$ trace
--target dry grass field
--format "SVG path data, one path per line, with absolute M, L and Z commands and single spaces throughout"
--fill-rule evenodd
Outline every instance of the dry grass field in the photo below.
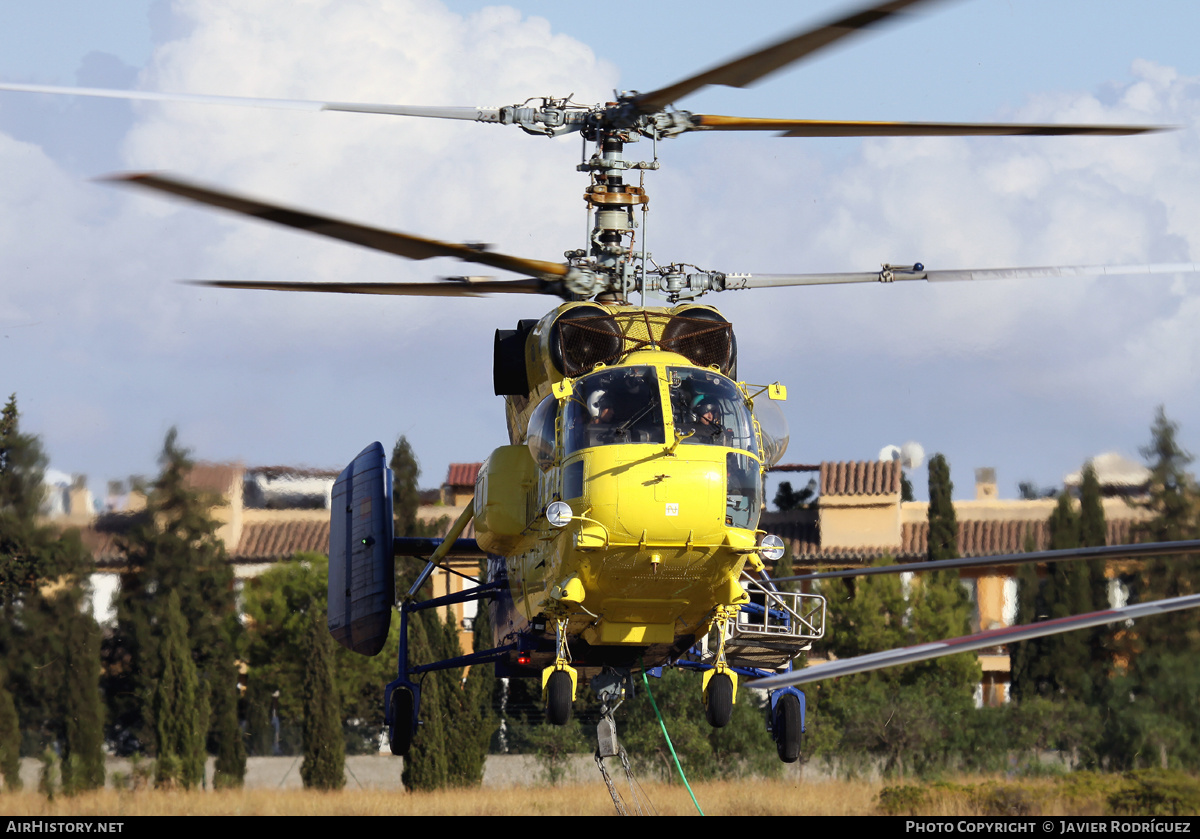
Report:
M 616 815 L 615 807 L 602 783 L 588 786 L 493 788 L 416 793 L 369 791 L 320 792 L 255 790 L 208 792 L 115 791 L 109 790 L 49 801 L 37 793 L 25 792 L 3 796 L 3 812 L 13 816 L 52 815 L 56 816 L 219 815 L 309 816 L 330 815 Z M 802 784 L 765 782 L 699 784 L 693 789 L 706 815 L 863 815 L 876 813 L 874 802 L 879 786 L 865 783 Z M 696 809 L 682 786 L 650 785 L 643 790 L 660 815 L 696 815 Z M 629 789 L 620 790 L 628 802 Z
M 368 791 L 361 790 L 327 793 L 292 790 L 261 790 L 174 792 L 143 790 L 134 792 L 109 790 L 49 801 L 37 793 L 25 792 L 3 796 L 1 809 L 8 815 L 20 816 L 259 815 L 270 816 L 371 815 L 615 815 L 615 809 L 602 783 L 591 785 L 552 787 L 490 788 L 419 793 Z M 879 814 L 878 794 L 883 784 L 865 782 L 833 782 L 759 781 L 701 783 L 693 788 L 706 815 L 815 815 L 858 816 Z M 1060 798 L 1048 782 L 1039 792 L 1034 781 L 1032 807 L 1038 815 L 1099 815 L 1103 808 L 1102 801 Z M 696 810 L 683 786 L 655 784 L 644 788 L 659 815 L 696 815 Z M 960 796 L 939 793 L 936 786 L 929 789 L 929 800 L 918 808 L 923 815 L 983 815 Z M 986 779 L 962 779 L 966 783 L 987 783 Z M 628 803 L 629 789 L 619 787 Z M 1029 792 L 1031 784 L 1027 781 L 1021 785 Z

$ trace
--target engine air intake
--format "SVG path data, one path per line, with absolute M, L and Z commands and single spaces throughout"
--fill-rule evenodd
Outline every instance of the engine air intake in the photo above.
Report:
M 580 307 L 567 312 L 554 323 L 550 350 L 555 366 L 566 376 L 576 377 L 590 371 L 597 364 L 614 364 L 628 353 L 648 349 L 675 352 L 699 367 L 717 367 L 723 374 L 732 375 L 736 370 L 736 345 L 731 325 L 718 312 L 698 307 L 686 310 L 686 314 L 655 313 L 643 310 L 630 313 L 594 314 L 599 307 Z

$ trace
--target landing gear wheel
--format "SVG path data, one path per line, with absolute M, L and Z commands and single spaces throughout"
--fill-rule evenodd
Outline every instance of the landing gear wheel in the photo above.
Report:
M 799 700 L 795 695 L 785 694 L 777 703 L 772 727 L 780 759 L 787 764 L 797 762 L 801 752 L 801 713 Z
M 706 717 L 710 725 L 715 728 L 725 727 L 731 721 L 733 698 L 733 683 L 729 676 L 724 673 L 716 673 L 709 682 L 705 697 Z
M 413 738 L 413 693 L 406 688 L 398 687 L 393 690 L 390 700 L 390 714 L 391 722 L 388 733 L 389 745 L 392 754 L 398 756 L 405 756 L 411 746 Z
M 554 725 L 561 726 L 565 725 L 570 721 L 572 713 L 572 681 L 570 676 L 566 671 L 558 670 L 551 674 L 547 683 L 546 722 Z

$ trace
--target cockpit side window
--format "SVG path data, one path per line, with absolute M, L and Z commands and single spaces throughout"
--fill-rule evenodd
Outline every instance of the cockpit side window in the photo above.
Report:
M 555 455 L 555 427 L 558 411 L 557 401 L 552 395 L 544 399 L 532 413 L 528 425 L 526 443 L 536 463 L 544 471 L 553 466 Z
M 564 447 L 566 455 L 584 448 L 613 444 L 644 443 L 664 444 L 665 439 L 664 421 L 659 389 L 659 383 L 654 367 L 634 366 L 604 369 L 579 379 L 574 383 L 572 394 L 563 410 Z
M 734 382 L 714 371 L 691 368 L 669 367 L 668 371 L 673 419 L 677 433 L 684 436 L 682 443 L 686 445 L 716 445 L 745 450 L 757 454 L 753 423 L 746 398 Z

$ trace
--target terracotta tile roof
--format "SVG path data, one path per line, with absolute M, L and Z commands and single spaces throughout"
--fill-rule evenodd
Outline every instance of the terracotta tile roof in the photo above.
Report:
M 233 562 L 258 562 L 285 559 L 300 551 L 329 555 L 329 520 L 256 522 L 243 525 L 240 541 L 236 547 L 228 552 Z
M 821 547 L 818 523 L 799 518 L 763 524 L 768 530 L 781 536 L 790 546 L 797 565 L 826 564 L 830 563 L 865 564 L 886 556 L 901 561 L 917 561 L 926 558 L 928 550 L 928 522 L 902 524 L 901 545 L 853 548 Z M 981 520 L 959 521 L 959 552 L 964 558 L 1024 552 L 1026 533 L 1032 534 L 1034 550 L 1047 550 L 1049 536 L 1046 520 L 989 521 Z M 1133 544 L 1140 540 L 1134 531 L 1135 523 L 1129 520 L 1108 521 L 1107 545 Z M 768 514 L 778 516 L 789 514 Z
M 820 496 L 873 495 L 899 494 L 901 486 L 901 471 L 899 463 L 894 461 L 859 461 L 855 462 L 823 462 L 820 467 Z
M 764 512 L 760 522 L 760 527 L 770 533 L 778 536 L 790 544 L 793 557 L 820 553 L 819 527 L 816 510 L 797 510 L 785 512 Z
M 92 555 L 97 564 L 102 567 L 124 564 L 125 556 L 119 545 L 120 538 L 127 534 L 136 521 L 140 518 L 140 514 L 108 513 L 100 516 L 89 526 L 79 530 L 82 544 Z
M 1047 521 L 1034 519 L 1022 521 L 959 521 L 958 545 L 960 554 L 965 557 L 984 556 L 1024 552 L 1027 533 L 1032 535 L 1034 551 L 1048 550 L 1049 536 Z M 928 522 L 903 524 L 902 543 L 899 556 L 919 558 L 926 555 L 928 548 Z M 1110 545 L 1133 544 L 1139 540 L 1133 530 L 1134 521 L 1123 519 L 1107 522 L 1106 542 Z
M 452 486 L 467 486 L 474 487 L 476 479 L 483 463 L 452 463 L 449 467 L 447 477 L 444 484 Z
M 235 478 L 239 481 L 244 469 L 241 463 L 195 463 L 185 480 L 188 486 L 193 489 L 225 495 L 229 493 L 235 482 Z

